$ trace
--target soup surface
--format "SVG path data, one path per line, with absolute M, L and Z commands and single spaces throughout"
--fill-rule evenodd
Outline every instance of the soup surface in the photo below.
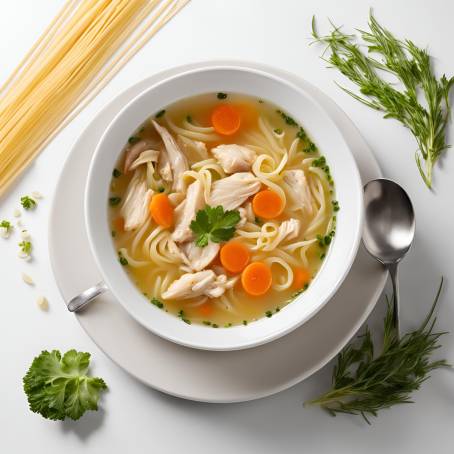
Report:
M 300 125 L 292 118 L 269 102 L 237 94 L 215 93 L 184 99 L 154 114 L 141 125 L 129 139 L 113 172 L 109 202 L 113 241 L 124 269 L 144 296 L 144 301 L 179 317 L 186 323 L 199 323 L 216 328 L 250 323 L 260 318 L 273 316 L 307 288 L 319 269 L 335 233 L 336 212 L 339 208 L 334 198 L 334 183 L 325 159 Z

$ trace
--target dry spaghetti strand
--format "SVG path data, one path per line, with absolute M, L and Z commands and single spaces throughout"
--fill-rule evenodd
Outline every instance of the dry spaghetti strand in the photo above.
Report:
M 47 144 L 66 125 L 91 101 L 138 51 L 169 21 L 187 4 L 190 0 L 68 0 L 18 66 L 0 88 L 0 196 L 4 194 L 11 185 Z

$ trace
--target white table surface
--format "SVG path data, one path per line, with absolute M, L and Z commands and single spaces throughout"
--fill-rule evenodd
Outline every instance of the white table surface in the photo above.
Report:
M 110 84 L 75 121 L 52 142 L 17 185 L 0 203 L 0 219 L 10 218 L 22 195 L 37 189 L 46 196 L 37 210 L 23 215 L 23 222 L 33 235 L 35 262 L 27 264 L 17 258 L 17 237 L 8 242 L 0 242 L 0 453 L 143 453 L 211 452 L 226 453 L 406 453 L 433 452 L 439 454 L 453 453 L 454 393 L 454 372 L 438 370 L 414 397 L 417 403 L 382 411 L 370 428 L 359 418 L 344 416 L 332 418 L 317 408 L 303 409 L 302 402 L 329 387 L 332 363 L 303 383 L 272 397 L 248 403 L 224 405 L 199 404 L 165 396 L 140 384 L 105 357 L 81 329 L 75 317 L 66 311 L 50 269 L 47 245 L 48 218 L 54 188 L 62 166 L 75 140 L 100 109 L 123 89 L 153 73 L 175 65 L 212 58 L 234 58 L 267 63 L 299 74 L 325 91 L 350 115 L 372 147 L 386 176 L 396 180 L 405 187 L 413 200 L 417 217 L 416 243 L 401 268 L 402 321 L 403 328 L 414 328 L 426 314 L 441 274 L 447 278 L 439 309 L 439 329 L 454 331 L 454 280 L 452 196 L 454 192 L 454 158 L 449 151 L 435 171 L 435 192 L 429 192 L 423 185 L 414 162 L 415 143 L 409 133 L 396 122 L 381 119 L 380 115 L 360 105 L 338 89 L 332 80 L 343 80 L 319 59 L 320 46 L 309 47 L 310 20 L 314 13 L 320 20 L 320 27 L 327 27 L 326 17 L 349 27 L 365 27 L 369 6 L 373 7 L 380 22 L 422 46 L 428 44 L 439 72 L 454 73 L 454 58 L 452 54 L 454 4 L 448 0 L 379 1 L 349 0 L 193 0 Z M 49 422 L 30 412 L 22 389 L 21 380 L 31 361 L 41 350 L 55 348 L 65 351 L 70 348 L 92 352 L 93 372 L 106 379 L 110 389 L 103 397 L 100 411 L 86 415 L 78 422 Z M 0 80 L 4 80 L 61 6 L 62 0 L 17 0 L 1 3 L 0 26 Z M 443 338 L 442 355 L 454 363 L 453 336 Z M 35 300 L 41 294 L 49 298 L 50 310 L 45 314 L 36 307 Z M 382 306 L 375 310 L 368 323 L 377 326 L 383 313 Z M 24 270 L 37 282 L 33 288 L 25 285 L 20 278 Z

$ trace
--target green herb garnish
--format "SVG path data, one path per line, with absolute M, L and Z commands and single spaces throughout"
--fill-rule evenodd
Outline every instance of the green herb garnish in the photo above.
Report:
M 128 260 L 124 257 L 120 251 L 118 252 L 119 262 L 122 266 L 127 266 L 129 264 Z
M 309 401 L 304 405 L 318 405 L 334 416 L 340 413 L 360 415 L 369 423 L 368 415 L 377 416 L 378 411 L 397 404 L 412 403 L 411 396 L 429 376 L 432 370 L 449 366 L 446 360 L 431 360 L 432 353 L 440 347 L 439 338 L 446 333 L 433 331 L 436 320 L 434 313 L 441 292 L 443 281 L 442 279 L 432 306 L 426 318 L 417 330 L 407 333 L 399 341 L 393 323 L 393 307 L 388 299 L 388 309 L 384 322 L 383 345 L 378 356 L 374 355 L 374 346 L 370 332 L 367 327 L 364 335 L 359 336 L 360 342 L 356 348 L 353 343 L 349 345 L 338 355 L 337 364 L 333 370 L 332 383 L 332 389 L 316 399 Z
M 30 410 L 50 420 L 63 420 L 67 418 L 77 420 L 88 410 L 97 410 L 100 393 L 108 388 L 103 379 L 89 376 L 88 371 L 90 360 L 90 354 L 71 350 L 62 355 L 57 349 L 50 352 L 44 351 L 35 358 L 23 379 L 23 387 L 28 399 Z
M 275 134 L 279 135 L 283 133 L 283 130 L 280 128 L 275 128 L 274 131 Z
M 22 205 L 24 209 L 29 210 L 35 208 L 37 204 L 35 200 L 32 198 L 28 196 L 22 196 L 20 200 Z
M 212 328 L 218 328 L 219 326 L 220 325 L 214 323 L 210 326 L 212 326 Z
M 165 188 L 161 186 L 157 188 L 158 193 L 162 193 L 165 192 Z
M 156 113 L 155 118 L 159 118 L 163 116 L 165 116 L 163 115 L 167 112 L 165 111 L 167 110 L 164 109 L 160 110 L 160 111 Z
M 271 318 L 273 314 L 271 310 L 267 310 L 265 313 L 266 317 L 270 318 L 270 316 Z
M 121 201 L 121 198 L 116 196 L 109 198 L 109 202 L 110 206 L 114 206 L 118 205 Z
M 298 133 L 297 131 L 296 137 L 302 140 L 303 140 L 307 139 L 307 135 L 305 131 L 302 127 L 300 127 Z
M 153 297 L 150 301 L 151 303 L 152 304 L 161 309 L 165 306 L 164 305 L 159 299 Z
M 333 202 L 332 200 L 333 211 L 336 212 L 340 210 L 339 204 L 338 201 L 334 200 Z
M 307 146 L 303 148 L 303 152 L 306 153 L 314 153 L 318 151 L 318 149 L 316 145 L 311 141 L 310 141 Z
M 245 325 L 248 325 L 248 321 L 247 320 L 243 320 L 242 324 L 243 322 L 243 325 L 247 326 Z
M 116 178 L 120 177 L 122 175 L 121 171 L 116 168 L 115 167 L 112 173 L 113 177 Z
M 140 137 L 136 136 L 131 136 L 130 138 L 129 136 L 128 143 L 132 145 L 140 141 L 141 140 Z
M 186 116 L 186 121 L 191 124 L 193 123 L 193 120 L 191 116 L 189 115 Z
M 0 224 L 0 228 L 2 228 L 6 230 L 6 233 L 10 233 L 13 227 L 12 226 L 11 222 L 6 220 L 2 220 Z
M 18 244 L 22 252 L 27 255 L 31 255 L 30 254 L 32 250 L 32 245 L 30 241 L 22 241 L 22 242 Z
M 282 111 L 280 110 L 275 111 L 280 115 L 287 125 L 294 126 L 298 126 L 298 123 L 291 117 Z
M 205 321 L 202 321 L 203 324 L 207 326 L 210 326 L 212 324 L 211 321 L 203 320 Z
M 217 93 L 217 98 L 221 100 L 223 100 L 227 98 L 227 94 L 222 92 L 218 92 L 220 93 Z
M 240 215 L 238 210 L 229 210 L 224 212 L 223 206 L 212 207 L 206 206 L 203 210 L 199 210 L 196 215 L 196 219 L 191 222 L 190 227 L 196 236 L 196 245 L 200 247 L 204 247 L 208 245 L 209 241 L 216 243 L 223 241 L 227 241 L 233 237 L 236 225 L 240 220 Z
M 116 236 L 116 231 L 114 230 L 112 230 L 111 233 L 112 238 L 115 238 Z
M 182 321 L 190 325 L 191 323 L 191 321 L 185 317 L 185 314 L 183 310 L 181 309 L 178 313 L 178 317 L 181 318 Z
M 427 187 L 432 188 L 432 168 L 444 150 L 448 148 L 445 137 L 446 129 L 450 114 L 449 93 L 454 82 L 454 78 L 447 78 L 444 74 L 440 79 L 436 78 L 431 66 L 431 58 L 425 49 L 420 49 L 410 40 L 399 40 L 377 22 L 371 13 L 369 19 L 369 31 L 360 31 L 362 39 L 366 42 L 368 53 L 362 52 L 353 35 L 344 34 L 338 27 L 334 27 L 330 34 L 321 37 L 315 29 L 315 16 L 312 21 L 312 35 L 316 42 L 325 43 L 332 54 L 326 60 L 359 87 L 359 95 L 341 86 L 345 92 L 364 104 L 376 110 L 384 112 L 384 118 L 395 118 L 411 131 L 418 145 L 418 150 L 415 154 L 416 165 Z M 390 73 L 402 84 L 402 89 L 397 89 L 396 84 L 385 80 L 380 74 L 381 70 Z M 421 94 L 425 103 L 420 103 Z M 421 161 L 425 160 L 425 170 Z

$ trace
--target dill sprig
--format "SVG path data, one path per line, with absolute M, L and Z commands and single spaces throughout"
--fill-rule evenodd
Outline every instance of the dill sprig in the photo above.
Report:
M 374 345 L 368 327 L 363 335 L 359 336 L 359 346 L 351 343 L 338 355 L 337 364 L 333 370 L 332 383 L 332 389 L 314 400 L 308 401 L 304 405 L 319 405 L 333 416 L 339 413 L 345 413 L 362 416 L 370 424 L 367 415 L 377 416 L 378 411 L 397 404 L 412 403 L 411 396 L 429 376 L 431 371 L 443 367 L 450 367 L 446 360 L 431 360 L 431 354 L 440 347 L 439 338 L 446 332 L 433 332 L 436 319 L 434 313 L 441 291 L 443 283 L 442 279 L 430 311 L 421 325 L 417 330 L 407 333 L 399 341 L 393 323 L 393 307 L 387 299 L 388 309 L 384 321 L 383 346 L 379 355 L 374 357 Z
M 315 29 L 315 16 L 312 21 L 312 35 L 315 41 L 326 44 L 330 54 L 329 58 L 322 57 L 351 81 L 359 87 L 359 95 L 344 87 L 340 87 L 347 93 L 367 106 L 385 113 L 384 118 L 393 118 L 399 121 L 410 130 L 417 142 L 418 149 L 415 153 L 416 164 L 427 187 L 432 188 L 432 171 L 434 165 L 444 150 L 448 148 L 445 138 L 446 128 L 450 114 L 449 93 L 454 81 L 454 77 L 448 78 L 444 75 L 438 80 L 432 71 L 430 54 L 424 49 L 420 49 L 410 40 L 400 40 L 379 24 L 371 13 L 369 19 L 369 31 L 358 30 L 367 48 L 367 53 L 363 52 L 355 40 L 355 36 L 343 33 L 339 27 L 334 26 L 330 34 L 321 37 Z M 402 85 L 402 90 L 397 89 L 395 84 L 385 81 L 380 75 L 381 70 L 393 74 Z M 421 160 L 425 161 L 425 169 Z

